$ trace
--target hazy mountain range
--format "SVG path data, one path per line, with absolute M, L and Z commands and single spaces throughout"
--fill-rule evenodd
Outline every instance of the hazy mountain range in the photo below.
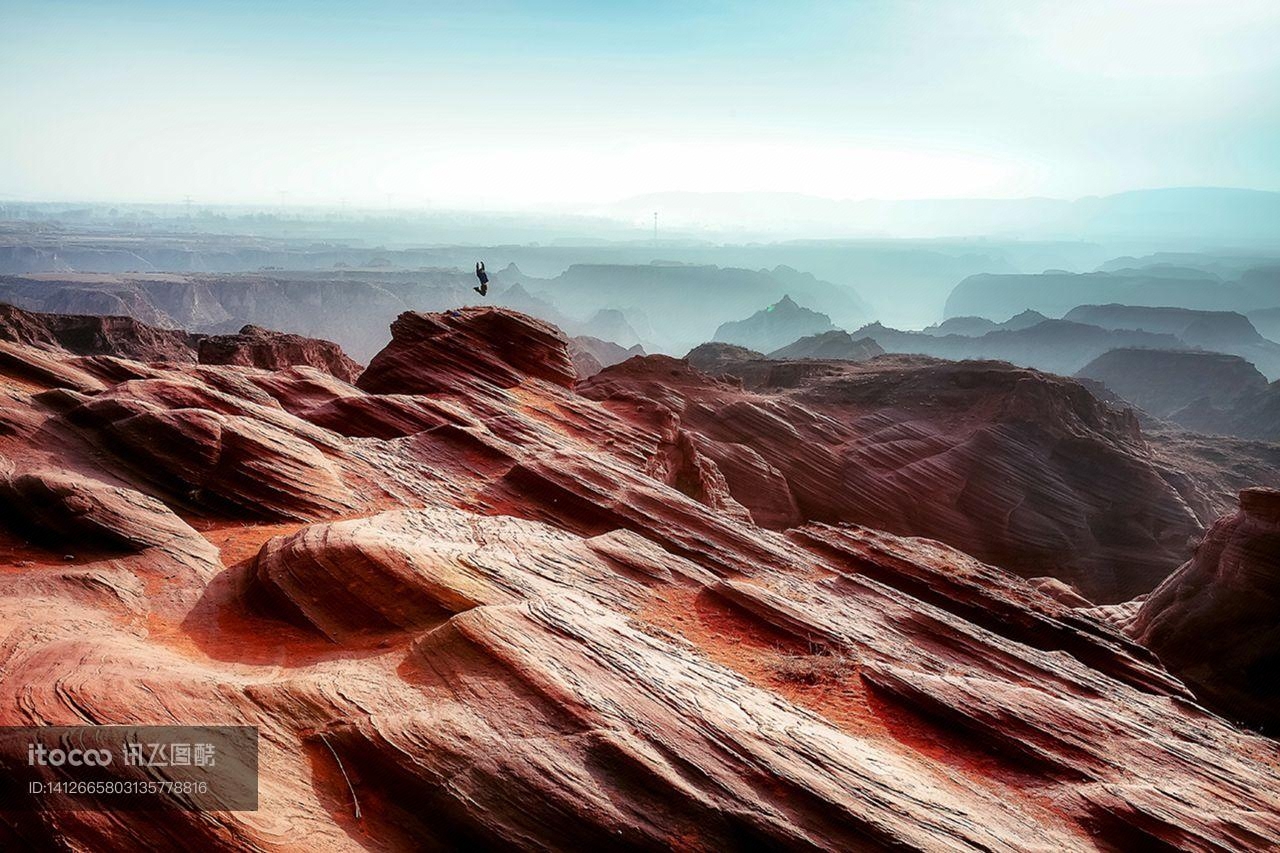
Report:
M 1000 235 L 1034 238 L 1111 239 L 1185 238 L 1203 245 L 1221 241 L 1234 245 L 1261 243 L 1274 244 L 1280 227 L 1280 193 L 1247 189 L 1190 187 L 1138 190 L 1100 197 L 1094 196 L 1070 200 L 1047 198 L 981 199 L 840 200 L 790 193 L 657 193 L 634 197 L 591 211 L 602 215 L 644 222 L 657 211 L 660 226 L 731 233 L 749 231 L 824 237 L 863 235 L 913 237 Z

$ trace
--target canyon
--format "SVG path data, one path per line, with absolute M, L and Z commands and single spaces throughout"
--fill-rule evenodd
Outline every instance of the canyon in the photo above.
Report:
M 475 847 L 1079 850 L 1254 850 L 1280 846 L 1280 746 L 1264 735 L 1278 706 L 1264 689 L 1273 651 L 1233 652 L 1252 676 L 1240 681 L 1205 672 L 1197 638 L 1226 626 L 1274 624 L 1277 580 L 1273 468 L 1196 453 L 1194 435 L 1146 433 L 1133 412 L 1105 403 L 1076 381 L 1006 364 L 884 354 L 864 360 L 774 359 L 722 344 L 688 359 L 636 355 L 581 379 L 570 340 L 555 326 L 509 309 L 464 307 L 396 318 L 387 343 L 359 373 L 330 350 L 245 329 L 225 359 L 161 358 L 145 332 L 111 325 L 114 343 L 75 350 L 61 320 L 26 317 L 0 345 L 0 721 L 8 725 L 178 721 L 259 726 L 261 735 L 259 812 L 47 812 L 0 816 L 5 846 L 368 849 Z

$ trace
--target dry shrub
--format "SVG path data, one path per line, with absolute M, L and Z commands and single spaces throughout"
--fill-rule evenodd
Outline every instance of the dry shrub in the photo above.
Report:
M 777 676 L 784 681 L 809 685 L 843 681 L 855 673 L 855 663 L 851 658 L 832 649 L 824 643 L 810 641 L 808 654 L 786 656 L 775 665 L 774 669 Z

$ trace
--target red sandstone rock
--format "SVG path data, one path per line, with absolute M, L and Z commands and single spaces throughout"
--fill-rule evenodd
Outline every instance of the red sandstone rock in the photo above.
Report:
M 1090 608 L 1094 606 L 1092 602 L 1082 596 L 1068 584 L 1056 578 L 1047 578 L 1033 578 L 1029 581 L 1037 590 L 1061 603 L 1073 608 Z
M 371 393 L 433 393 L 464 389 L 479 381 L 501 388 L 515 387 L 527 375 L 571 388 L 577 377 L 564 335 L 554 327 L 526 315 L 504 309 L 466 308 L 441 314 L 404 313 L 392 325 L 392 342 L 372 360 L 356 384 Z
M 337 344 L 328 341 L 271 331 L 247 324 L 238 334 L 209 336 L 199 341 L 198 359 L 201 364 L 240 365 L 275 370 L 296 366 L 307 365 L 323 370 L 346 382 L 354 382 L 363 368 L 345 354 Z
M 93 316 L 28 312 L 6 304 L 0 304 L 0 340 L 62 350 L 79 355 L 111 355 L 143 361 L 195 362 L 195 349 L 201 337 L 181 330 L 156 328 L 129 316 Z
M 52 812 L 0 814 L 0 843 L 16 848 L 381 849 L 484 847 L 583 849 L 1259 850 L 1280 846 L 1280 747 L 1200 708 L 1149 651 L 1084 611 L 1064 605 L 1011 574 L 940 543 L 836 522 L 792 524 L 807 509 L 841 448 L 889 426 L 890 410 L 967 440 L 966 421 L 1008 428 L 1049 405 L 1059 431 L 1023 439 L 1037 463 L 1095 445 L 1141 448 L 1128 426 L 1054 386 L 991 392 L 992 379 L 921 366 L 871 380 L 791 374 L 793 393 L 750 394 L 667 358 L 619 364 L 605 404 L 574 393 L 564 341 L 505 311 L 409 317 L 364 390 L 315 369 L 92 365 L 14 345 L 15 370 L 0 373 L 0 475 L 33 509 L 17 530 L 0 524 L 0 723 L 237 723 L 262 727 L 258 812 Z M 23 538 L 36 528 L 61 537 L 55 552 Z M 108 555 L 88 549 L 108 529 L 122 535 Z M 714 406 L 742 435 L 714 434 Z M 859 422 L 852 400 L 877 412 Z
M 648 357 L 607 369 L 583 384 L 580 391 L 626 417 L 644 400 L 668 409 L 680 419 L 681 429 L 707 442 L 741 446 L 779 474 L 765 479 L 731 475 L 743 465 L 725 464 L 729 493 L 765 525 L 792 526 L 791 500 L 803 520 L 855 522 L 895 532 L 929 535 L 1031 578 L 1050 572 L 1099 602 L 1115 602 L 1150 590 L 1175 567 L 1201 528 L 1195 513 L 1156 463 L 1130 413 L 1108 409 L 1076 382 L 995 362 L 941 362 L 930 359 L 884 357 L 861 363 L 744 361 L 742 375 L 753 392 L 744 392 L 666 357 Z
M 1194 556 L 1148 596 L 1128 629 L 1134 637 L 1157 653 L 1163 663 L 1191 686 L 1197 696 L 1224 715 L 1262 728 L 1270 733 L 1280 732 L 1280 695 L 1276 689 L 1280 663 L 1280 490 L 1258 488 L 1241 491 L 1239 511 L 1216 522 L 1196 549 Z
M 196 533 L 162 502 L 132 489 L 117 487 L 65 471 L 35 470 L 0 479 L 0 506 L 9 522 L 56 547 L 68 541 L 138 550 L 167 543 L 176 538 L 197 537 Z

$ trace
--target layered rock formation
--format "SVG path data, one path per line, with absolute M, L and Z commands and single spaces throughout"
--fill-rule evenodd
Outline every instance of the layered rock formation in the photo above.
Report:
M 326 371 L 345 381 L 353 381 L 362 369 L 334 343 L 247 326 L 234 335 L 206 335 L 152 326 L 131 317 L 51 314 L 30 312 L 0 302 L 0 341 L 8 341 L 74 355 L 119 357 L 144 362 L 162 362 L 240 365 L 275 370 L 296 366 L 312 366 Z
M 198 359 L 201 364 L 241 365 L 276 370 L 299 365 L 307 365 L 325 370 L 343 381 L 354 382 L 362 370 L 361 366 L 348 357 L 337 344 L 328 341 L 271 331 L 247 324 L 236 335 L 218 335 L 202 338 L 198 345 Z
M 1090 460 L 1086 474 L 1123 463 L 1097 445 L 1136 446 L 1130 424 L 1028 370 L 921 363 L 837 364 L 822 382 L 766 398 L 711 380 L 677 359 L 633 358 L 590 381 L 591 397 L 576 393 L 567 342 L 555 329 L 508 311 L 401 316 L 391 344 L 353 387 L 316 368 L 172 367 L 69 357 L 13 343 L 0 363 L 0 499 L 31 511 L 0 513 L 0 723 L 237 723 L 261 728 L 258 812 L 3 812 L 0 841 L 15 848 L 386 849 L 465 848 L 593 849 L 1250 850 L 1280 846 L 1280 748 L 1204 710 L 1143 646 L 1009 574 L 940 543 L 832 521 L 758 526 L 749 519 L 790 487 L 764 454 L 703 431 L 702 400 L 731 407 L 744 434 L 790 435 L 794 453 L 830 450 L 798 439 L 870 433 L 873 420 L 841 422 L 839 405 L 891 405 L 906 413 L 942 409 L 1005 431 L 1044 406 L 1063 427 L 1054 452 Z M 779 518 L 803 508 L 780 499 L 770 511 Z
M 472 308 L 440 314 L 404 313 L 392 325 L 392 344 L 376 356 L 358 380 L 358 388 L 375 393 L 427 393 L 467 387 L 478 381 L 502 388 L 516 387 L 526 374 L 570 387 L 577 378 L 564 334 L 554 327 L 511 312 Z
M 0 340 L 62 350 L 79 355 L 110 355 L 142 361 L 194 362 L 200 337 L 180 330 L 155 328 L 128 316 L 99 316 L 56 314 L 30 312 L 0 302 Z
M 1129 631 L 1140 642 L 1149 647 L 1207 703 L 1229 717 L 1274 733 L 1280 732 L 1280 490 L 1255 488 L 1241 491 L 1238 511 L 1217 521 L 1198 546 L 1193 557 L 1155 590 L 1142 604 Z
M 597 374 L 579 390 L 623 413 L 638 405 L 645 419 L 654 405 L 669 410 L 681 429 L 697 436 L 725 473 L 730 494 L 765 524 L 778 517 L 774 508 L 794 502 L 802 519 L 863 524 L 899 533 L 931 536 L 1029 577 L 1053 573 L 1097 601 L 1117 601 L 1149 590 L 1178 565 L 1201 528 L 1201 520 L 1149 451 L 1131 414 L 1108 408 L 1075 382 L 994 362 L 951 362 L 885 356 L 860 364 L 824 362 L 721 361 L 717 370 L 738 376 L 749 391 L 720 382 L 672 360 L 636 359 Z M 767 474 L 736 479 L 731 459 Z
M 216 275 L 197 273 L 48 274 L 25 277 L 0 275 L 0 300 L 33 311 L 83 315 L 128 316 L 154 327 L 215 334 L 233 333 L 248 324 L 334 342 L 360 362 L 366 362 L 388 342 L 387 318 L 407 310 L 444 310 L 457 308 L 474 301 L 474 276 L 466 270 L 422 268 L 412 270 L 368 269 L 305 271 Z M 269 261 L 248 265 L 256 270 Z

